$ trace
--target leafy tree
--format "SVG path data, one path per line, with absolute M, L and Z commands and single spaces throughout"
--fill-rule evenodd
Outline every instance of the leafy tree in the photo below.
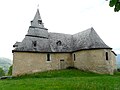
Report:
M 4 70 L 1 68 L 0 69 L 0 76 L 4 76 L 5 74 Z
M 114 7 L 114 11 L 117 12 L 120 10 L 120 0 L 110 0 L 109 5 L 110 7 Z
M 9 68 L 8 75 L 12 75 L 12 69 L 13 65 L 12 64 Z

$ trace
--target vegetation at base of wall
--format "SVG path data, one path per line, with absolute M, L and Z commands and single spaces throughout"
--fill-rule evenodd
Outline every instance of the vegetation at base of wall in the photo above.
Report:
M 120 68 L 118 68 L 117 71 L 120 72 Z
M 1 67 L 0 69 L 0 77 L 5 75 L 5 73 L 3 69 Z
M 67 69 L 65 70 L 47 71 L 45 72 L 37 73 L 15 77 L 11 79 L 4 80 L 0 80 L 0 90 L 120 90 L 120 73 L 118 72 L 114 75 L 102 75 L 89 72 L 85 72 L 75 69 Z
M 12 69 L 13 65 L 12 64 L 9 68 L 8 73 L 8 75 L 12 75 Z

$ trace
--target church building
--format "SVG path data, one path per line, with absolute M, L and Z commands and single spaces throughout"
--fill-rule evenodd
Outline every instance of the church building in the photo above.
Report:
M 67 34 L 56 33 L 48 32 L 48 30 L 49 29 L 45 28 L 40 15 L 38 8 L 36 14 L 34 18 L 31 22 L 31 26 L 29 28 L 27 33 L 22 41 L 23 42 L 17 42 L 13 45 L 14 49 L 12 52 L 13 52 L 13 73 L 12 71 L 13 76 L 21 75 L 26 74 L 51 70 L 56 70 L 65 69 L 69 67 L 74 67 L 80 69 L 80 70 L 89 71 L 102 74 L 113 74 L 116 69 L 116 57 L 115 59 L 116 54 L 112 51 L 112 48 L 106 45 L 93 28 L 90 28 L 86 30 L 73 35 Z

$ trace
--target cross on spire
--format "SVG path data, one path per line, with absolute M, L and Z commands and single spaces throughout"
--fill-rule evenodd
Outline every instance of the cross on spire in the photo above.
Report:
M 37 6 L 37 9 L 39 9 L 39 3 Z

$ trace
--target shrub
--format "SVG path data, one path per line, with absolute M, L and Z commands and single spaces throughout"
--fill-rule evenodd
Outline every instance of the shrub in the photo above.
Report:
M 3 69 L 1 67 L 0 69 L 0 77 L 5 75 L 5 73 Z
M 12 64 L 9 68 L 8 75 L 12 75 L 12 69 L 13 65 Z

